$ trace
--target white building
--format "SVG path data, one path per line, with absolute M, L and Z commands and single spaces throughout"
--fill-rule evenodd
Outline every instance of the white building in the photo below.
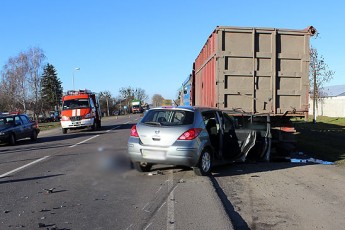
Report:
M 318 116 L 339 117 L 345 117 L 345 85 L 339 85 L 335 86 L 325 87 L 323 90 L 325 96 L 320 99 L 319 100 L 317 106 L 316 115 Z M 309 102 L 309 115 L 313 115 L 313 101 L 310 97 Z

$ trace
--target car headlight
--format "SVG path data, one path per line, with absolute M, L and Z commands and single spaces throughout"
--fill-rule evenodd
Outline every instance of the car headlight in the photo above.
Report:
M 62 116 L 61 119 L 63 121 L 69 121 L 71 119 L 67 116 Z
M 92 117 L 91 113 L 89 113 L 85 115 L 84 118 L 87 119 Z
M 3 136 L 7 134 L 4 132 L 0 132 L 0 136 Z

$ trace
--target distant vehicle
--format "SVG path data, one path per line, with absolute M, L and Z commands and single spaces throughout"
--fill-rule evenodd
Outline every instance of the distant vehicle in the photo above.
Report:
M 208 175 L 211 171 L 213 165 L 238 161 L 243 162 L 249 157 L 254 157 L 264 160 L 268 160 L 270 156 L 270 131 L 269 122 L 260 126 L 259 125 L 239 124 L 238 120 L 217 109 L 186 106 L 187 107 L 167 107 L 155 108 L 148 110 L 144 117 L 138 123 L 132 127 L 130 136 L 128 142 L 128 154 L 134 166 L 139 172 L 148 172 L 154 164 L 161 164 L 192 167 L 196 175 Z
M 101 113 L 99 100 L 97 94 L 88 90 L 77 90 L 79 91 L 70 90 L 63 96 L 62 101 L 63 102 L 60 121 L 62 129 L 62 133 L 66 134 L 68 129 L 92 128 L 92 130 L 97 130 L 101 128 Z
M 32 142 L 37 140 L 38 133 L 41 131 L 40 130 L 37 123 L 31 120 L 30 119 L 27 115 L 22 114 L 18 115 L 0 115 L 0 143 L 7 143 L 11 145 L 15 145 L 18 139 L 31 138 Z
M 142 113 L 143 111 L 142 104 L 141 106 L 141 101 L 139 100 L 132 100 L 131 105 L 131 111 L 133 114 L 136 113 Z

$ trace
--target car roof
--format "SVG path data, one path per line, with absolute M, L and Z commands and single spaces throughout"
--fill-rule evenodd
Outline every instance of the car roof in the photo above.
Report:
M 160 110 L 164 109 L 173 110 L 179 110 L 194 111 L 198 110 L 202 112 L 205 111 L 221 111 L 217 108 L 208 107 L 192 106 L 164 106 L 160 107 L 157 107 L 149 109 L 152 110 Z
M 4 118 L 18 116 L 28 116 L 25 114 L 0 114 L 0 118 Z

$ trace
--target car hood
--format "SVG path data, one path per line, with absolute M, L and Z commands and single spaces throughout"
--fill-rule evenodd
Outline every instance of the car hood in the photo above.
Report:
M 12 126 L 2 126 L 4 127 L 0 127 L 0 132 L 4 132 L 9 130 L 13 128 Z

